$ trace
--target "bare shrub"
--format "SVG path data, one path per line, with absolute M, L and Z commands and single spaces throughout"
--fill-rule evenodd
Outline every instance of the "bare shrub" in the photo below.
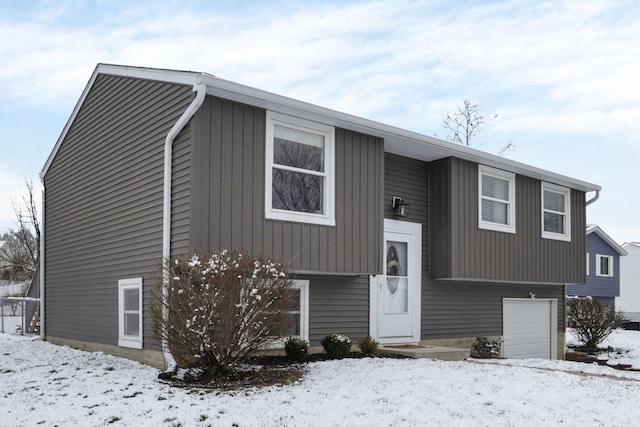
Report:
M 292 295 L 289 291 L 292 283 L 288 266 L 282 263 L 263 258 L 255 258 L 245 253 L 224 251 L 200 257 L 196 255 L 172 260 L 168 294 L 167 298 L 157 297 L 152 312 L 158 330 L 169 343 L 174 353 L 186 354 L 192 363 L 203 370 L 203 376 L 223 375 L 235 364 L 243 360 L 252 352 L 264 346 L 271 340 L 287 332 L 290 327 L 286 322 L 287 311 L 291 303 Z M 161 329 L 163 319 L 163 306 L 168 312 L 168 323 Z
M 569 298 L 567 301 L 567 315 L 574 328 L 574 332 L 577 338 L 582 344 L 586 351 L 592 353 L 596 351 L 598 346 L 623 319 L 623 315 L 610 306 L 602 304 L 596 300 L 590 297 L 585 297 L 581 298 Z

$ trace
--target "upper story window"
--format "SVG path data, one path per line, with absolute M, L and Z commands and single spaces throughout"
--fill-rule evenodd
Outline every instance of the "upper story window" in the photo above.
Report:
M 545 182 L 542 182 L 542 237 L 545 238 L 569 241 L 571 240 L 570 213 L 570 189 Z
M 596 276 L 607 277 L 614 277 L 613 270 L 613 256 L 606 255 L 596 254 Z
M 268 111 L 266 129 L 266 165 L 265 214 L 266 218 L 329 225 L 335 225 L 334 142 L 334 128 L 332 127 Z
M 479 165 L 479 227 L 483 229 L 515 233 L 515 174 L 501 170 Z

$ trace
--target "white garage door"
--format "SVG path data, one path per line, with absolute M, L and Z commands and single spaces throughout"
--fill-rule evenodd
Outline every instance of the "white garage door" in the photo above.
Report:
M 555 359 L 557 354 L 557 299 L 510 299 L 504 298 L 503 303 L 503 356 L 507 358 L 538 358 Z

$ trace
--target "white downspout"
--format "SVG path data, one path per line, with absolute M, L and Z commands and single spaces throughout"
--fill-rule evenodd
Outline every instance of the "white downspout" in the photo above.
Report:
M 44 272 L 45 268 L 45 262 L 44 264 L 45 254 L 44 248 L 45 236 L 45 200 L 44 177 L 42 177 L 41 180 L 43 187 L 41 194 L 42 194 L 42 198 L 41 205 L 42 213 L 41 230 L 39 252 L 40 261 L 39 276 L 39 298 L 40 296 L 39 311 L 40 335 L 43 340 L 46 338 L 45 330 L 45 289 L 44 284 L 45 276 Z
M 173 143 L 178 134 L 195 114 L 202 104 L 206 94 L 206 85 L 201 83 L 196 83 L 193 88 L 196 93 L 196 97 L 183 113 L 168 133 L 165 139 L 164 154 L 164 180 L 163 203 L 163 255 L 162 292 L 163 304 L 162 315 L 163 319 L 162 330 L 162 350 L 167 368 L 165 373 L 170 375 L 174 373 L 177 368 L 177 365 L 171 352 L 167 338 L 167 324 L 169 316 L 168 309 L 164 303 L 168 298 L 170 266 L 169 267 L 171 236 L 171 209 L 172 199 L 171 195 L 172 185 L 172 149 Z
M 588 206 L 593 203 L 599 199 L 600 190 L 596 190 L 596 193 L 592 199 L 586 201 L 585 207 L 586 206 Z

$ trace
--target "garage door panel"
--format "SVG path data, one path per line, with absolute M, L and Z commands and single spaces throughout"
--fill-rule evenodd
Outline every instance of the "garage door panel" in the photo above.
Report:
M 553 358 L 554 330 L 554 311 L 557 303 L 553 300 L 505 299 L 503 303 L 503 337 L 504 341 L 503 352 L 504 357 L 511 358 Z

